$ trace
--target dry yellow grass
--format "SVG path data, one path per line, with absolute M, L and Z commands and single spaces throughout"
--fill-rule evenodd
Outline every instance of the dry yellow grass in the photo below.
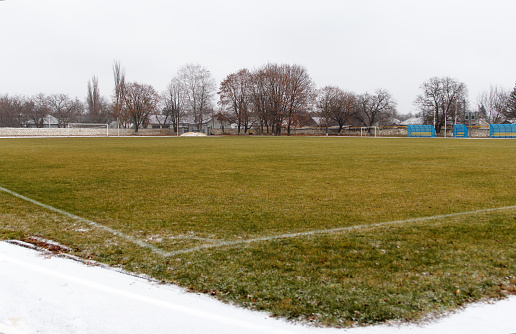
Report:
M 0 139 L 0 186 L 38 201 L 98 223 L 159 248 L 169 255 L 163 256 L 104 230 L 63 216 L 0 191 L 0 238 L 28 239 L 34 236 L 51 239 L 69 247 L 74 254 L 177 283 L 250 308 L 266 310 L 279 316 L 333 326 L 345 326 L 394 320 L 415 320 L 483 298 L 499 298 L 514 290 L 516 219 L 515 209 L 445 217 L 394 225 L 370 226 L 379 223 L 512 206 L 516 205 L 516 141 L 506 140 L 399 139 L 343 138 L 232 138 L 146 138 Z M 351 227 L 363 226 L 359 229 L 282 238 L 275 237 L 287 234 Z

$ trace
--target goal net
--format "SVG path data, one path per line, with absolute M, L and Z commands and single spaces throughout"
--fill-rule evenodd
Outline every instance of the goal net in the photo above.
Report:
M 366 136 L 372 136 L 377 137 L 377 132 L 378 134 L 377 127 L 375 126 L 368 126 L 366 127 L 361 127 L 360 135 L 361 137 Z
M 67 127 L 69 136 L 109 136 L 109 129 L 108 124 L 88 123 L 69 123 Z

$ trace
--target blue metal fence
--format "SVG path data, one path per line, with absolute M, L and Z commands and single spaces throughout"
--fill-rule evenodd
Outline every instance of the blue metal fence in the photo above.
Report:
M 462 138 L 467 138 L 468 136 L 468 129 L 466 125 L 462 124 L 454 124 L 453 127 L 453 137 Z
M 516 138 L 516 124 L 491 124 L 490 127 L 490 137 L 493 138 Z
M 408 125 L 407 128 L 407 133 L 408 137 L 435 137 L 435 129 L 433 125 Z

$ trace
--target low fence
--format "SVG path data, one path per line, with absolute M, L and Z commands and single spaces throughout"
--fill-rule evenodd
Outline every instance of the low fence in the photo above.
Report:
M 176 133 L 171 129 L 139 129 L 137 134 L 134 129 L 116 128 L 103 129 L 99 128 L 0 128 L 0 137 L 69 137 L 92 136 L 96 137 L 105 136 L 176 136 Z M 376 135 L 380 137 L 407 137 L 407 126 L 386 126 L 377 128 Z M 309 128 L 291 129 L 291 136 L 326 136 L 326 128 L 309 127 Z M 361 127 L 342 128 L 340 134 L 336 128 L 328 128 L 328 136 L 361 136 Z M 489 138 L 490 134 L 490 127 L 471 127 L 469 133 L 469 137 L 476 138 Z M 237 129 L 211 129 L 210 133 L 214 135 L 238 135 Z M 367 136 L 374 136 L 374 129 L 362 130 L 362 135 Z M 446 137 L 453 137 L 453 130 L 451 126 L 446 130 Z M 260 135 L 260 131 L 255 129 L 249 131 L 248 135 Z M 436 136 L 441 137 L 445 137 L 444 128 Z M 286 131 L 282 131 L 282 135 L 286 135 Z M 244 135 L 242 130 L 241 135 Z
M 308 127 L 306 128 L 292 128 L 290 134 L 292 136 L 326 136 L 326 128 Z M 378 127 L 379 132 L 378 136 L 397 136 L 401 137 L 407 135 L 407 131 L 406 127 Z M 361 136 L 361 127 L 355 127 L 349 128 L 343 128 L 339 134 L 338 129 L 332 128 L 328 128 L 328 136 Z M 215 135 L 238 135 L 238 131 L 235 129 L 212 129 L 211 133 Z M 246 134 L 244 134 L 242 129 L 240 135 L 262 135 L 260 129 L 252 129 Z M 370 129 L 370 131 L 366 130 L 362 130 L 363 135 L 374 135 L 374 129 Z M 283 136 L 287 135 L 287 131 L 283 128 L 282 133 Z M 265 132 L 263 135 L 267 135 Z
M 360 127 L 351 127 L 343 128 L 339 134 L 338 129 L 329 128 L 327 132 L 329 136 L 374 136 L 374 129 L 370 129 L 370 131 L 364 130 L 361 131 Z M 379 137 L 408 137 L 407 126 L 384 126 L 377 128 L 376 135 Z M 291 130 L 291 135 L 318 136 L 322 136 L 326 135 L 326 128 L 314 128 L 304 128 Z M 471 138 L 489 138 L 489 127 L 471 127 L 469 133 Z M 440 133 L 436 133 L 436 137 L 453 137 L 453 129 L 450 125 L 445 133 L 443 128 Z
M 177 134 L 171 129 L 139 129 L 137 134 L 134 129 L 127 129 L 123 128 L 119 129 L 113 128 L 105 129 L 107 128 L 0 128 L 0 137 L 82 137 L 120 136 L 173 136 Z

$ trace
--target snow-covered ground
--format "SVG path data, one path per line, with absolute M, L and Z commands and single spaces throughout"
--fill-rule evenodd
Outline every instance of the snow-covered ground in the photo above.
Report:
M 491 304 L 477 304 L 426 325 L 380 326 L 346 329 L 311 328 L 268 317 L 267 314 L 248 311 L 224 304 L 205 296 L 189 293 L 175 286 L 164 285 L 98 266 L 90 266 L 68 259 L 53 256 L 5 242 L 0 242 L 0 334 L 37 333 L 152 333 L 156 334 L 163 333 L 325 333 L 367 334 L 380 333 L 414 334 L 423 333 L 498 333 L 505 334 L 516 333 L 516 296 Z

